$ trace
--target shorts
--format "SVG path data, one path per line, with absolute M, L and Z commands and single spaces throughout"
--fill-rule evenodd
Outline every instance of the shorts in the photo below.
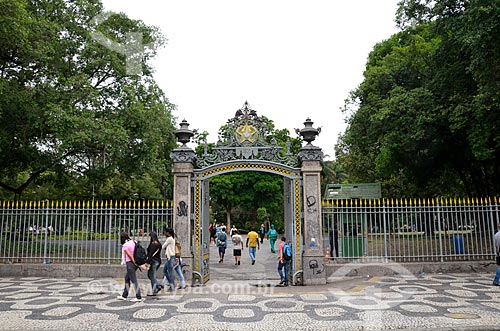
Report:
M 233 252 L 233 256 L 241 256 L 241 249 L 234 249 Z
M 225 253 L 226 247 L 224 246 L 220 246 L 219 245 L 218 250 L 220 253 Z

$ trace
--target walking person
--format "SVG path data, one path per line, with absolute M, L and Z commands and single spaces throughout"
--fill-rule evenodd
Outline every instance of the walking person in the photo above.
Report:
M 231 228 L 229 233 L 230 235 L 231 238 L 235 233 L 237 230 L 237 229 L 234 224 L 233 224 Z
M 227 239 L 226 228 L 224 227 L 222 227 L 217 237 L 216 245 L 217 245 L 219 253 L 219 257 L 220 257 L 219 263 L 223 263 L 224 258 L 226 249 L 228 244 L 227 243 Z
M 126 266 L 125 285 L 122 295 L 117 297 L 117 299 L 122 300 L 127 300 L 129 292 L 130 284 L 133 283 L 134 285 L 136 298 L 129 300 L 132 302 L 139 302 L 143 301 L 141 294 L 139 285 L 136 274 L 138 267 L 135 263 L 134 255 L 135 247 L 135 241 L 131 240 L 127 232 L 122 232 L 120 235 L 120 242 L 122 246 L 122 263 L 124 262 Z
M 216 236 L 217 234 L 216 227 L 215 223 L 212 223 L 209 227 L 210 238 L 210 242 L 209 244 L 213 243 L 212 242 L 213 240 L 214 246 L 216 243 Z
M 161 287 L 158 283 L 156 276 L 156 272 L 159 268 L 161 264 L 161 254 L 162 246 L 159 240 L 156 232 L 150 232 L 150 243 L 147 249 L 147 263 L 149 264 L 148 277 L 151 283 L 152 292 L 151 296 L 156 296 Z
M 275 243 L 278 237 L 278 232 L 275 230 L 274 225 L 271 225 L 271 227 L 268 232 L 267 235 L 270 241 L 270 243 L 271 253 L 275 253 Z
M 175 236 L 175 258 L 173 266 L 174 270 L 176 273 L 179 279 L 179 283 L 180 283 L 177 289 L 185 289 L 186 287 L 185 278 L 183 274 L 182 267 L 181 247 L 179 242 L 177 236 Z
M 285 248 L 286 250 L 288 245 L 286 242 L 286 238 L 285 237 L 281 237 L 281 241 L 278 247 L 279 254 L 278 261 L 278 273 L 280 277 L 280 285 L 284 286 L 288 286 L 290 261 L 291 261 L 288 256 L 285 252 Z
M 259 236 L 259 234 L 253 230 L 247 234 L 246 245 L 246 247 L 249 248 L 249 254 L 252 262 L 250 263 L 253 265 L 255 264 L 256 254 L 257 249 L 260 249 Z
M 265 225 L 263 224 L 261 224 L 261 226 L 259 230 L 260 243 L 264 243 L 263 242 L 266 232 Z
M 498 230 L 494 236 L 494 241 L 496 252 L 498 269 L 497 270 L 493 281 L 493 285 L 496 286 L 500 286 L 500 263 L 499 259 L 500 253 L 500 223 L 498 223 L 497 228 Z
M 168 291 L 174 291 L 175 289 L 174 276 L 173 272 L 175 271 L 173 266 L 175 258 L 175 241 L 173 237 L 174 233 L 173 229 L 169 227 L 164 229 L 163 233 L 166 238 L 166 240 L 162 247 L 165 251 L 166 261 L 164 265 L 163 271 L 164 277 L 162 283 L 162 288 L 165 288 L 167 281 L 170 287 L 169 287 Z
M 233 245 L 233 255 L 235 259 L 235 265 L 240 265 L 242 251 L 244 247 L 242 238 L 237 229 L 233 233 L 232 239 Z

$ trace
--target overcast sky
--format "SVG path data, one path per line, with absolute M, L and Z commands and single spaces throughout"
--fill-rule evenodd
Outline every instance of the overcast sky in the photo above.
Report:
M 274 121 L 276 129 L 288 129 L 295 138 L 295 128 L 301 128 L 308 116 L 322 131 L 314 143 L 334 160 L 334 146 L 340 133 L 346 129 L 345 118 L 340 109 L 351 91 L 361 83 L 368 54 L 375 44 L 390 37 L 396 30 L 394 20 L 398 0 L 230 0 L 102 0 L 106 10 L 125 13 L 131 18 L 143 20 L 146 24 L 158 26 L 168 39 L 166 47 L 162 49 L 154 63 L 156 80 L 171 102 L 178 106 L 174 114 L 179 121 L 186 119 L 191 128 L 209 132 L 208 142 L 216 142 L 218 129 L 247 101 L 254 110 Z

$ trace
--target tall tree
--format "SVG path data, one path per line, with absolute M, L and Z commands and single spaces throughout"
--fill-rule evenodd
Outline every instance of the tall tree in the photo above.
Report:
M 171 112 L 173 108 L 153 79 L 150 61 L 155 55 L 157 48 L 165 44 L 165 37 L 155 28 L 117 13 L 105 18 L 100 0 L 0 0 L 0 127 L 0 187 L 19 196 L 44 174 L 52 173 L 71 179 L 64 184 L 74 183 L 70 198 L 89 197 L 94 193 L 103 198 L 120 198 L 148 187 L 150 197 L 160 195 L 161 184 L 169 174 L 168 151 L 176 144 L 169 133 L 174 129 Z M 149 45 L 133 54 L 124 52 L 131 35 L 142 38 L 141 45 Z M 131 73 L 127 64 L 135 56 L 136 72 Z
M 348 128 L 341 138 L 336 148 L 338 159 L 354 180 L 383 182 L 385 193 L 419 196 L 440 195 L 491 195 L 499 193 L 500 171 L 500 138 L 495 128 L 500 125 L 499 97 L 500 61 L 498 47 L 500 27 L 500 3 L 488 1 L 445 1 L 405 0 L 400 3 L 397 20 L 403 30 L 375 47 L 369 56 L 363 83 L 352 93 Z

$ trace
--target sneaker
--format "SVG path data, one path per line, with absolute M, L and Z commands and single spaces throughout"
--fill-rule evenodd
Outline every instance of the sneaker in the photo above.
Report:
M 285 287 L 289 286 L 288 285 L 288 282 L 284 282 L 283 285 Z
M 251 264 L 254 265 L 255 263 L 255 259 L 254 261 L 253 259 Z
M 281 280 L 279 284 L 280 285 L 282 285 L 286 282 L 283 280 Z
M 134 298 L 129 301 L 131 302 L 141 302 L 145 300 L 141 298 L 140 298 Z
M 186 289 L 186 285 L 182 286 L 178 286 L 177 289 L 183 290 Z
M 237 264 L 240 265 L 240 261 L 239 260 Z
M 493 285 L 496 286 L 500 286 L 500 283 L 493 282 Z
M 126 301 L 128 299 L 122 296 L 118 296 L 117 299 L 122 301 Z

